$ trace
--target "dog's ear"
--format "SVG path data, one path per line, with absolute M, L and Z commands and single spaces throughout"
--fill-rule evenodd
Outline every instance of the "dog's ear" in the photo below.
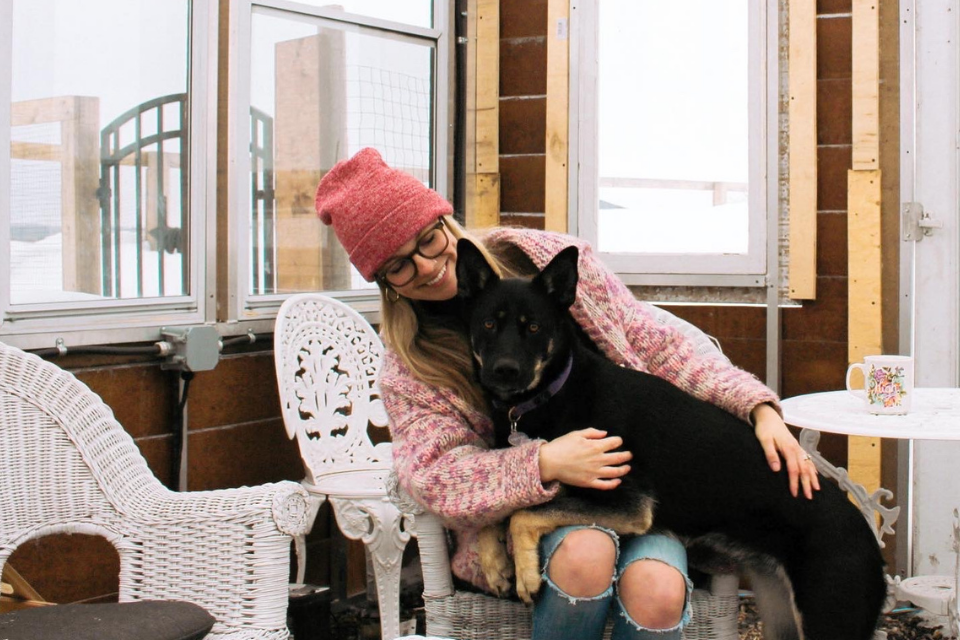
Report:
M 480 292 L 492 282 L 498 280 L 498 277 L 481 252 L 471 241 L 462 237 L 457 243 L 457 260 L 456 269 L 458 292 L 459 297 L 466 299 L 473 297 Z
M 564 308 L 570 307 L 575 299 L 578 276 L 578 268 L 577 268 L 579 252 L 577 246 L 570 246 L 558 253 L 536 278 L 549 294 Z

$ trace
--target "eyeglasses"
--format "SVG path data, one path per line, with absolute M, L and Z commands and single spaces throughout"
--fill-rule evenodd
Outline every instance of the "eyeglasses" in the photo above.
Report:
M 413 259 L 416 254 L 428 259 L 436 258 L 449 246 L 449 237 L 444 228 L 443 220 L 438 220 L 437 224 L 432 227 L 418 239 L 414 250 L 406 256 L 395 259 L 389 262 L 377 276 L 377 279 L 396 287 L 403 287 L 413 281 L 418 275 L 418 269 Z

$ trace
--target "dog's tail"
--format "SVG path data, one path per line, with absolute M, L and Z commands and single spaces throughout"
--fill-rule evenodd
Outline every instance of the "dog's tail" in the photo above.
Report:
M 763 637 L 769 640 L 804 640 L 801 617 L 794 603 L 794 594 L 791 583 L 782 567 L 778 567 L 771 569 L 758 570 L 756 567 L 748 568 L 746 572 L 751 584 L 763 625 Z

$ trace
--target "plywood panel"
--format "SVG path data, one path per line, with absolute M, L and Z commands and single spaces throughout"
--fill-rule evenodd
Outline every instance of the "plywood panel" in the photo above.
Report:
M 817 63 L 816 12 L 815 4 L 806 0 L 791 0 L 789 6 L 790 18 L 789 71 L 789 147 L 790 151 L 789 170 L 789 244 L 790 248 L 789 279 L 789 296 L 794 299 L 814 299 L 816 295 L 816 225 L 817 203 L 816 67 Z
M 853 147 L 853 169 L 858 170 L 870 170 L 879 169 L 879 9 L 877 0 L 853 0 L 852 39 L 852 106 L 854 115 L 852 125 Z
M 545 229 L 551 231 L 566 232 L 568 219 L 568 194 L 569 94 L 569 0 L 549 0 L 547 28 L 547 86 L 545 196 Z
M 499 0 L 471 0 L 468 11 L 467 70 L 466 171 L 465 215 L 467 227 L 474 228 L 494 226 L 499 223 L 500 188 L 499 159 L 499 117 L 500 33 Z
M 863 356 L 882 353 L 882 283 L 881 218 L 881 174 L 880 170 L 864 171 L 851 170 L 848 174 L 848 245 L 849 249 L 848 358 L 850 362 L 862 361 Z M 850 438 L 848 454 L 848 467 L 851 477 L 871 493 L 880 487 L 881 461 L 880 438 Z
M 476 46 L 476 173 L 498 173 L 499 139 L 499 78 L 500 72 L 499 33 L 499 0 L 478 0 L 476 27 L 477 31 Z

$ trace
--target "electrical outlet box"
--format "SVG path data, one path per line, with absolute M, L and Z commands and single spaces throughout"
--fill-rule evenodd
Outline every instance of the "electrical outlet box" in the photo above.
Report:
M 160 332 L 164 340 L 172 346 L 172 352 L 168 354 L 161 368 L 184 370 L 194 372 L 211 370 L 215 368 L 219 360 L 220 348 L 220 335 L 213 326 L 193 326 L 191 327 L 162 327 Z

